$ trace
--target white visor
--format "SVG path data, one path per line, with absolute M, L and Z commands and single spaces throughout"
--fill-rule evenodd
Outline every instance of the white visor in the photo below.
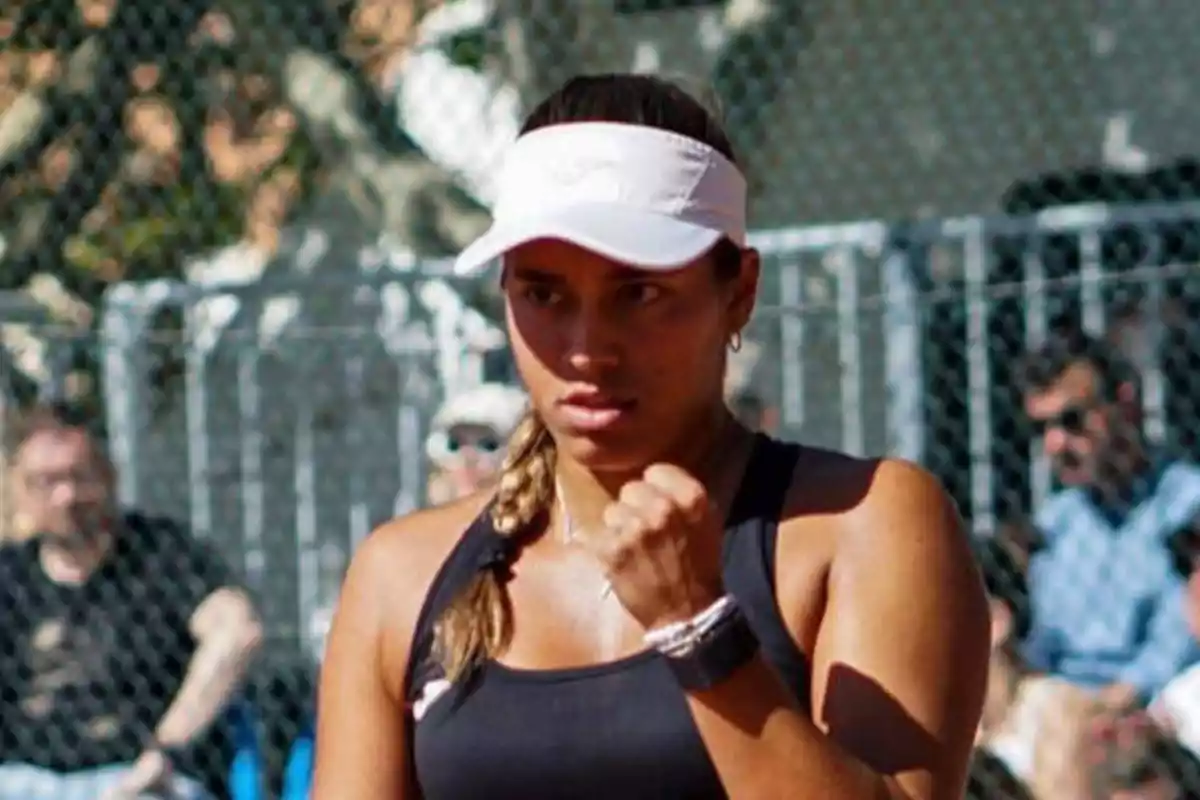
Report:
M 520 137 L 509 150 L 502 167 L 491 228 L 458 256 L 454 271 L 464 275 L 477 274 L 515 247 L 541 238 L 565 241 L 625 264 L 646 269 L 674 269 L 703 255 L 723 237 L 743 247 L 746 239 L 746 180 L 736 166 L 718 151 L 693 139 L 656 128 L 614 123 L 587 122 L 548 126 Z

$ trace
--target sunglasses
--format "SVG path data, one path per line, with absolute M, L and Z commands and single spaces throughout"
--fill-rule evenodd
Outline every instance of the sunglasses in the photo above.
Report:
M 472 427 L 464 428 L 452 428 L 447 431 L 434 431 L 426 441 L 426 455 L 434 464 L 445 465 L 458 460 L 464 453 L 471 452 L 486 459 L 492 459 L 500 457 L 506 448 L 506 441 L 496 433 Z
M 497 453 L 503 449 L 505 445 L 504 441 L 492 435 L 486 434 L 465 434 L 452 431 L 447 434 L 446 441 L 447 452 L 452 454 L 467 449 L 472 449 L 484 454 L 490 455 Z
M 1067 407 L 1055 415 L 1043 418 L 1031 418 L 1030 423 L 1036 436 L 1043 437 L 1050 429 L 1059 429 L 1070 435 L 1078 436 L 1087 433 L 1087 414 L 1094 409 L 1091 405 L 1077 405 Z

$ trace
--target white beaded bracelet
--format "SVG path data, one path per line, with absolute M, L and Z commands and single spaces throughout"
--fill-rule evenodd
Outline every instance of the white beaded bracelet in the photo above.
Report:
M 645 644 L 670 657 L 682 657 L 689 653 L 721 622 L 736 610 L 736 600 L 730 595 L 725 595 L 692 618 L 647 631 L 643 638 Z

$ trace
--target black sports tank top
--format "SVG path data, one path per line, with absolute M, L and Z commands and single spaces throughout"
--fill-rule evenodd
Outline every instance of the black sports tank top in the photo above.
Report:
M 438 572 L 417 623 L 407 684 L 414 782 L 425 800 L 461 800 L 486 797 L 490 800 L 638 800 L 656 798 L 707 800 L 726 796 L 678 685 L 656 651 L 643 652 L 612 662 L 578 668 L 550 670 L 517 670 L 492 661 L 481 666 L 472 678 L 450 689 L 430 656 L 433 624 L 442 610 L 474 574 L 492 528 L 485 514 L 473 523 Z M 723 544 L 723 572 L 726 589 L 735 596 L 760 640 L 763 653 L 805 708 L 809 706 L 809 666 L 780 617 L 774 590 L 775 539 L 782 507 L 801 448 L 758 436 L 731 510 Z

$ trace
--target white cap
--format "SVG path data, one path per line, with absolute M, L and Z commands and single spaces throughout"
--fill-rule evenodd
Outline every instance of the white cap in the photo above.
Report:
M 521 136 L 508 151 L 500 177 L 492 227 L 458 256 L 454 270 L 460 274 L 477 274 L 514 247 L 539 239 L 561 239 L 619 262 L 644 269 L 672 269 L 700 257 L 724 237 L 743 247 L 746 239 L 746 180 L 737 167 L 721 153 L 700 142 L 678 134 L 646 126 L 600 122 L 584 122 L 548 126 Z
M 517 387 L 496 383 L 485 383 L 451 395 L 437 412 L 432 422 L 434 431 L 447 431 L 459 425 L 472 425 L 490 428 L 502 437 L 506 437 L 515 429 L 527 407 L 528 403 L 525 393 Z
M 527 395 L 517 387 L 496 383 L 484 383 L 453 395 L 446 401 L 433 418 L 430 432 L 425 442 L 426 456 L 436 464 L 441 464 L 450 454 L 448 443 L 450 430 L 459 426 L 477 426 L 491 429 L 499 440 L 507 439 L 518 425 L 528 406 Z

